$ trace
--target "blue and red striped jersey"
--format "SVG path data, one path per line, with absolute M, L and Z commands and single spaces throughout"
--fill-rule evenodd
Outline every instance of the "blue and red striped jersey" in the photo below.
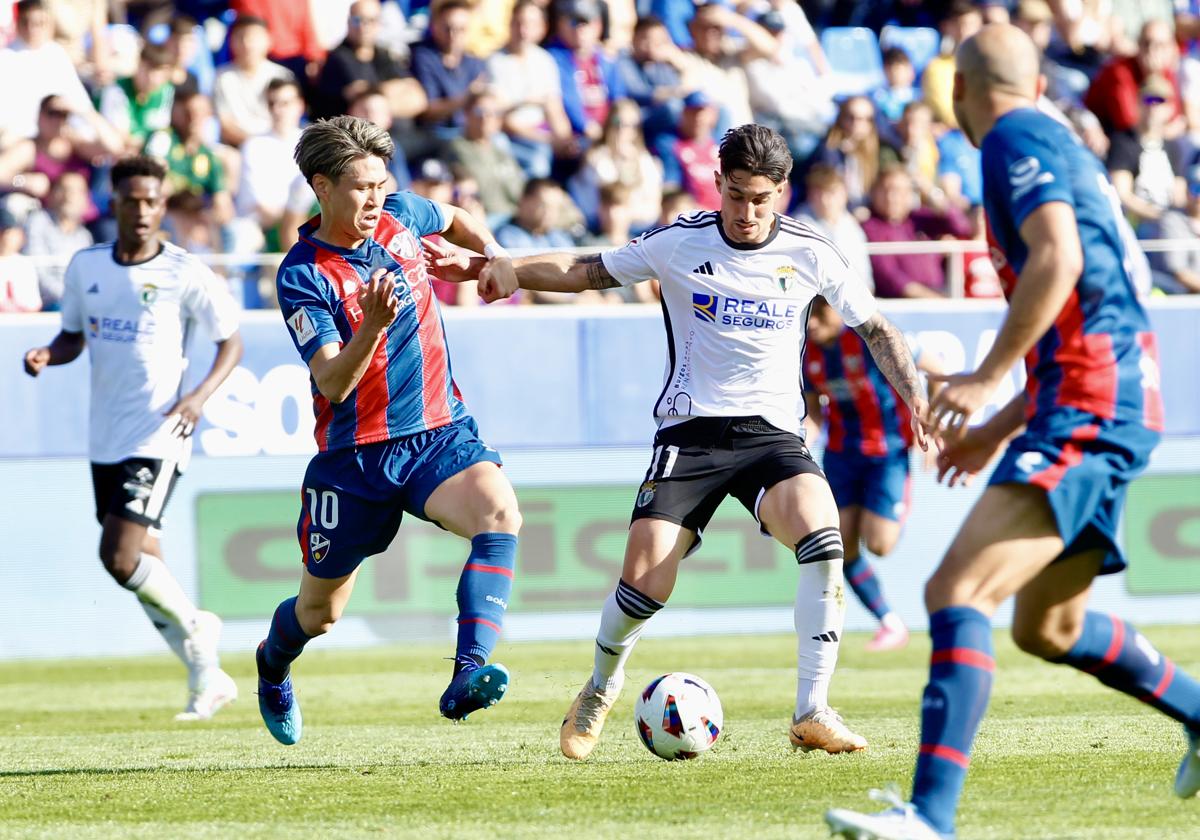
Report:
M 1019 109 L 1003 115 L 983 140 L 984 205 L 988 223 L 988 241 L 1007 297 L 1011 295 L 1029 252 L 1020 235 L 1020 227 L 1036 208 L 1049 202 L 1065 202 L 1075 211 L 1085 266 L 1072 294 L 1047 333 L 1039 339 L 1026 358 L 1028 418 L 1043 414 L 1058 406 L 1073 407 L 1101 418 L 1138 422 L 1153 430 L 1162 430 L 1164 421 L 1156 341 L 1145 312 L 1137 299 L 1131 259 L 1127 254 L 1119 226 L 1120 204 L 1101 164 L 1067 126 L 1033 109 Z
M 912 445 L 911 412 L 877 365 L 865 343 L 853 329 L 846 328 L 829 346 L 808 341 L 804 347 L 803 371 L 809 387 L 823 397 L 822 405 L 827 427 L 827 450 L 835 452 L 856 452 L 869 456 L 882 456 L 906 450 Z
M 378 267 L 394 272 L 401 306 L 357 387 L 345 401 L 333 405 L 312 382 L 317 444 L 323 452 L 407 436 L 448 424 L 466 416 L 466 409 L 454 381 L 440 310 L 423 262 L 421 237 L 440 232 L 446 225 L 437 204 L 408 192 L 389 194 L 373 237 L 354 250 L 333 246 L 314 237 L 321 221 L 318 216 L 299 228 L 300 240 L 290 249 L 277 274 L 278 301 L 293 340 L 306 365 L 323 344 L 349 342 L 363 321 L 356 295 Z

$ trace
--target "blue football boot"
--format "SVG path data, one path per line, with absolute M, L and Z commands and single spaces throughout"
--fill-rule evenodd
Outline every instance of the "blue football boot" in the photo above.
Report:
M 439 710 L 443 716 L 452 720 L 464 720 L 472 712 L 493 706 L 505 696 L 510 677 L 507 669 L 502 664 L 489 664 L 475 668 L 462 670 L 456 674 L 440 699 Z
M 258 681 L 258 692 L 260 713 L 268 730 L 275 739 L 285 745 L 293 745 L 299 741 L 302 735 L 303 723 L 300 707 L 294 695 L 293 687 L 290 675 L 281 683 L 277 684 L 264 679 L 260 674 Z

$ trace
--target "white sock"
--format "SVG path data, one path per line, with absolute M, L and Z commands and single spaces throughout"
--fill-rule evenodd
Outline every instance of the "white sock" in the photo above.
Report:
M 815 709 L 828 706 L 829 685 L 835 668 L 843 629 L 844 611 L 843 566 L 841 558 L 800 564 L 794 615 L 794 624 L 797 635 L 797 689 L 795 715 L 796 720 Z
M 620 692 L 624 681 L 624 666 L 647 622 L 663 605 L 619 580 L 617 589 L 606 599 L 602 612 L 600 628 L 597 634 L 593 676 L 593 685 L 606 693 Z
M 142 554 L 138 565 L 131 576 L 123 585 L 136 595 L 147 615 L 173 651 L 191 668 L 192 664 L 184 643 L 195 629 L 198 612 L 164 563 L 152 555 Z

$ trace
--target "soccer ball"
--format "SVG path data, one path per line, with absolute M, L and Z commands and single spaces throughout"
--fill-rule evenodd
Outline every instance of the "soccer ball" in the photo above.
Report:
M 723 724 L 723 710 L 719 699 L 713 688 L 700 678 L 689 673 L 677 672 L 659 677 L 650 682 L 638 697 L 635 706 L 635 724 L 639 737 L 648 750 L 666 760 L 691 759 L 710 749 L 717 740 Z

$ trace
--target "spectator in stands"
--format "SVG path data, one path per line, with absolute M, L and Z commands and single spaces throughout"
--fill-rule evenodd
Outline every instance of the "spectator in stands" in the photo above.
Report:
M 932 109 L 935 119 L 942 124 L 957 128 L 957 123 L 953 113 L 952 100 L 953 81 L 955 70 L 955 52 L 958 46 L 977 32 L 983 26 L 983 19 L 979 8 L 970 0 L 953 0 L 939 27 L 942 36 L 941 53 L 927 64 L 922 75 L 923 97 Z
M 215 107 L 220 124 L 222 142 L 236 147 L 241 145 L 247 137 L 268 132 L 271 127 L 271 116 L 266 104 L 266 89 L 271 80 L 295 78 L 291 70 L 268 59 L 271 48 L 272 36 L 264 19 L 250 16 L 236 18 L 230 29 L 229 38 L 231 61 L 218 69 L 215 82 Z
M 657 148 L 658 139 L 663 135 L 673 133 L 682 113 L 682 100 L 688 91 L 682 73 L 682 52 L 673 42 L 663 22 L 656 17 L 648 16 L 639 19 L 634 29 L 631 48 L 618 57 L 617 69 L 628 97 L 637 103 L 641 110 L 641 118 L 645 142 L 651 148 Z
M 1007 24 L 1011 22 L 1010 0 L 979 0 L 979 4 L 983 25 L 998 24 Z
M 169 81 L 176 90 L 197 90 L 211 96 L 215 76 L 210 57 L 201 65 L 197 58 L 203 53 L 208 57 L 207 48 L 196 35 L 197 21 L 186 15 L 179 15 L 171 19 L 164 44 L 171 57 L 172 62 Z M 192 68 L 207 67 L 206 78 L 202 80 Z
M 971 235 L 970 223 L 962 212 L 950 206 L 941 211 L 923 208 L 914 210 L 915 192 L 911 177 L 902 165 L 889 165 L 882 170 L 872 190 L 871 217 L 863 223 L 863 229 L 869 242 L 906 242 L 947 238 L 963 238 Z M 921 297 L 943 297 L 947 292 L 943 255 L 927 254 L 873 255 L 871 259 L 876 295 L 883 298 Z
M 677 188 L 673 188 L 663 192 L 662 206 L 656 226 L 663 226 L 673 223 L 681 216 L 696 212 L 700 209 L 692 196 L 685 191 Z
M 4 188 L 31 196 L 45 202 L 51 191 L 52 184 L 70 171 L 79 175 L 89 184 L 93 173 L 91 162 L 112 151 L 96 139 L 88 140 L 79 136 L 70 125 L 72 105 L 66 97 L 52 94 L 43 99 L 38 109 L 37 132 L 33 139 L 21 139 L 0 151 L 0 183 Z M 89 195 L 84 220 L 90 224 L 99 216 L 98 212 Z M 101 117 L 90 107 L 83 112 L 92 121 L 100 123 Z
M 523 170 L 509 148 L 501 128 L 504 113 L 498 96 L 488 90 L 470 96 L 466 109 L 466 122 L 463 134 L 449 143 L 449 155 L 454 169 L 460 176 L 467 175 L 476 182 L 479 198 L 485 211 L 489 227 L 493 227 L 511 217 L 515 211 L 526 181 Z
M 380 88 L 371 87 L 359 92 L 349 105 L 347 114 L 365 119 L 388 131 L 393 140 L 395 152 L 387 167 L 394 183 L 394 190 L 408 189 L 411 183 L 406 151 L 402 143 L 401 132 L 408 121 L 395 119 L 392 114 L 388 100 Z M 311 189 L 301 193 L 311 196 Z M 307 214 L 298 221 L 308 219 Z M 413 132 L 406 132 L 410 137 Z
M 937 180 L 940 159 L 937 142 L 933 132 L 932 111 L 924 101 L 914 101 L 905 106 L 897 128 L 900 145 L 898 151 L 901 162 L 905 165 L 913 179 L 922 203 L 931 206 L 940 206 L 944 200 L 944 193 L 938 185 Z
M 665 183 L 683 188 L 691 195 L 702 209 L 715 210 L 720 208 L 720 193 L 713 176 L 720 168 L 717 142 L 715 132 L 719 114 L 717 106 L 704 92 L 696 91 L 685 98 L 684 109 L 678 131 L 679 135 L 670 148 L 669 153 L 662 155 Z
M 587 218 L 598 220 L 599 191 L 605 186 L 620 184 L 628 189 L 632 216 L 631 225 L 639 232 L 651 226 L 657 218 L 662 199 L 663 172 L 661 163 L 647 151 L 642 138 L 639 108 L 631 99 L 621 99 L 614 102 L 605 124 L 601 141 L 587 152 L 578 177 L 571 184 L 571 192 Z
M 460 134 L 465 123 L 465 107 L 470 96 L 486 88 L 486 69 L 482 60 L 466 52 L 467 34 L 472 12 L 469 0 L 444 0 L 434 8 L 427 38 L 412 48 L 412 66 L 414 74 L 426 93 L 428 104 L 420 119 L 421 124 L 430 129 L 438 138 L 449 139 Z
M 1138 120 L 1140 88 L 1151 74 L 1164 77 L 1171 86 L 1170 100 L 1172 121 L 1168 129 L 1168 137 L 1175 137 L 1183 130 L 1182 109 L 1179 95 L 1176 69 L 1178 61 L 1178 47 L 1167 24 L 1161 21 L 1150 21 L 1141 29 L 1136 56 L 1116 56 L 1103 66 L 1093 81 L 1084 99 L 1085 106 L 1095 114 L 1106 132 L 1127 131 L 1133 129 Z
M 411 186 L 411 190 L 415 193 L 434 202 L 445 204 L 453 204 L 454 196 L 454 175 L 448 166 L 438 158 L 430 158 L 425 160 L 414 170 Z
M 225 226 L 233 217 L 233 207 L 225 166 L 217 151 L 205 142 L 204 128 L 212 113 L 212 104 L 208 98 L 198 92 L 176 95 L 169 128 L 155 132 L 146 142 L 145 153 L 165 159 L 168 169 L 168 181 L 172 192 L 192 192 L 204 198 L 210 210 L 213 223 Z
M 898 122 L 906 106 L 917 98 L 917 93 L 914 87 L 916 73 L 910 58 L 904 50 L 898 47 L 890 47 L 883 51 L 883 66 L 886 83 L 872 92 L 872 99 L 878 113 L 892 123 Z
M 231 0 L 230 7 L 240 17 L 252 17 L 263 21 L 270 34 L 270 60 L 286 68 L 304 84 L 315 79 L 324 54 L 312 20 L 312 13 L 309 3 L 292 0 Z
M 1181 244 L 1191 244 L 1189 248 L 1152 253 L 1148 255 L 1154 272 L 1154 285 L 1169 294 L 1187 293 L 1200 294 L 1200 166 L 1193 166 L 1189 172 L 1186 201 L 1182 209 L 1167 209 L 1160 218 L 1146 223 L 1140 231 L 1143 238 L 1176 240 Z
M 650 0 L 649 11 L 650 16 L 661 22 L 674 44 L 682 50 L 690 50 L 695 46 L 690 24 L 696 13 L 697 3 L 693 0 Z
M 793 156 L 798 159 L 807 159 L 822 138 L 833 119 L 835 112 L 830 85 L 814 69 L 809 58 L 792 50 L 788 42 L 787 25 L 783 14 L 772 9 L 758 18 L 757 23 L 776 40 L 776 50 L 773 55 L 755 57 L 748 62 L 745 69 L 754 121 L 777 130 L 785 139 Z
M 555 147 L 569 157 L 577 157 L 571 126 L 563 106 L 559 70 L 554 58 L 539 45 L 547 31 L 545 12 L 535 0 L 520 0 L 513 6 L 507 46 L 487 59 L 487 69 L 491 87 L 500 97 L 504 110 L 502 127 L 510 141 L 511 151 L 528 177 L 549 177 Z
M 93 237 L 84 224 L 91 202 L 87 181 L 78 173 L 67 171 L 54 181 L 44 209 L 37 209 L 26 219 L 24 253 L 30 256 L 53 256 L 65 258 L 93 244 Z M 43 265 L 37 269 L 39 290 L 43 309 L 56 309 L 63 292 L 64 265 Z
M 1057 103 L 1079 103 L 1091 82 L 1088 75 L 1077 67 L 1069 66 L 1057 58 L 1049 48 L 1054 34 L 1054 14 L 1047 0 L 1019 0 L 1012 22 L 1029 36 L 1041 53 L 1040 70 L 1047 79 L 1046 97 Z
M 876 126 L 876 114 L 871 100 L 864 96 L 852 96 L 841 102 L 836 121 L 815 153 L 814 162 L 827 163 L 841 172 L 847 188 L 849 205 L 853 210 L 865 206 L 878 173 L 884 164 L 896 162 L 899 158 L 891 147 L 882 142 Z
M 301 174 L 292 156 L 300 135 L 305 106 L 300 86 L 294 79 L 274 79 L 268 85 L 266 96 L 272 120 L 271 131 L 248 138 L 241 148 L 241 172 L 238 180 L 235 207 L 238 219 L 251 222 L 267 236 L 267 245 L 272 251 L 280 248 L 275 230 L 281 222 L 292 184 Z
M 350 104 L 358 94 L 372 87 L 378 87 L 387 98 L 393 117 L 400 119 L 413 119 L 423 112 L 428 104 L 424 89 L 406 70 L 394 54 L 379 40 L 382 10 L 379 0 L 356 0 L 350 8 L 346 36 L 342 43 L 329 53 L 317 79 L 312 114 L 314 118 L 324 118 L 346 113 Z
M 173 65 L 173 57 L 170 51 L 162 45 L 146 44 L 142 49 L 137 68 L 133 76 L 121 78 L 101 92 L 100 112 L 127 140 L 127 148 L 130 153 L 138 153 L 153 132 L 167 128 L 170 124 L 172 107 L 175 97 L 175 89 L 170 81 Z
M 519 202 L 516 214 L 513 220 L 496 231 L 496 240 L 506 249 L 558 250 L 575 247 L 575 243 L 567 231 L 554 226 L 554 221 L 561 216 L 561 205 L 567 198 L 557 183 L 549 179 L 531 179 L 526 185 Z
M 163 229 L 173 243 L 193 254 L 209 254 L 219 250 L 219 236 L 211 221 L 208 205 L 202 195 L 185 191 L 171 194 L 167 200 Z
M 715 102 L 720 103 L 722 111 L 720 124 L 724 129 L 752 122 L 753 118 L 745 67 L 752 59 L 772 57 L 778 48 L 777 40 L 761 26 L 748 18 L 717 2 L 710 2 L 698 7 L 689 25 L 694 43 L 694 53 L 684 53 L 682 59 L 689 85 L 695 90 L 702 90 Z M 737 43 L 725 35 L 729 30 L 741 38 Z
M 964 211 L 973 206 L 982 205 L 983 198 L 982 172 L 980 151 L 972 145 L 960 128 L 946 130 L 937 141 L 938 156 L 937 185 L 944 193 L 947 201 Z
M 1186 187 L 1182 174 L 1184 167 L 1179 146 L 1165 137 L 1172 118 L 1172 85 L 1162 76 L 1152 75 L 1147 77 L 1140 90 L 1139 118 L 1134 128 L 1128 131 L 1117 131 L 1112 134 L 1107 164 L 1112 182 L 1124 208 L 1135 224 L 1160 218 L 1167 209 L 1183 204 Z
M 25 242 L 25 231 L 11 212 L 0 206 L 0 313 L 35 312 L 42 308 L 42 301 L 39 293 L 38 274 L 31 260 L 20 252 Z
M 625 96 L 624 84 L 613 60 L 606 55 L 600 40 L 602 28 L 601 10 L 596 0 L 560 0 L 556 5 L 555 37 L 547 48 L 558 67 L 563 106 L 575 137 L 594 142 L 599 140 L 612 101 Z
M 630 242 L 633 234 L 630 224 L 633 218 L 632 191 L 622 184 L 614 183 L 601 187 L 599 201 L 599 224 L 597 234 L 586 238 L 582 244 L 603 248 L 620 247 Z M 610 304 L 631 303 L 658 303 L 658 283 L 636 283 L 631 285 L 603 291 L 599 302 Z
M 827 164 L 819 164 L 810 168 L 805 178 L 807 202 L 796 215 L 799 220 L 809 225 L 832 240 L 858 274 L 870 285 L 874 285 L 871 262 L 866 249 L 867 239 L 860 224 L 848 210 L 848 198 L 845 183 L 837 170 Z
M 0 72 L 5 82 L 4 105 L 0 110 L 0 147 L 17 140 L 35 136 L 40 103 L 49 95 L 61 96 L 69 103 L 71 112 L 83 115 L 94 108 L 68 52 L 54 39 L 54 24 L 48 0 L 20 0 L 16 4 L 16 37 L 7 48 L 0 50 Z

